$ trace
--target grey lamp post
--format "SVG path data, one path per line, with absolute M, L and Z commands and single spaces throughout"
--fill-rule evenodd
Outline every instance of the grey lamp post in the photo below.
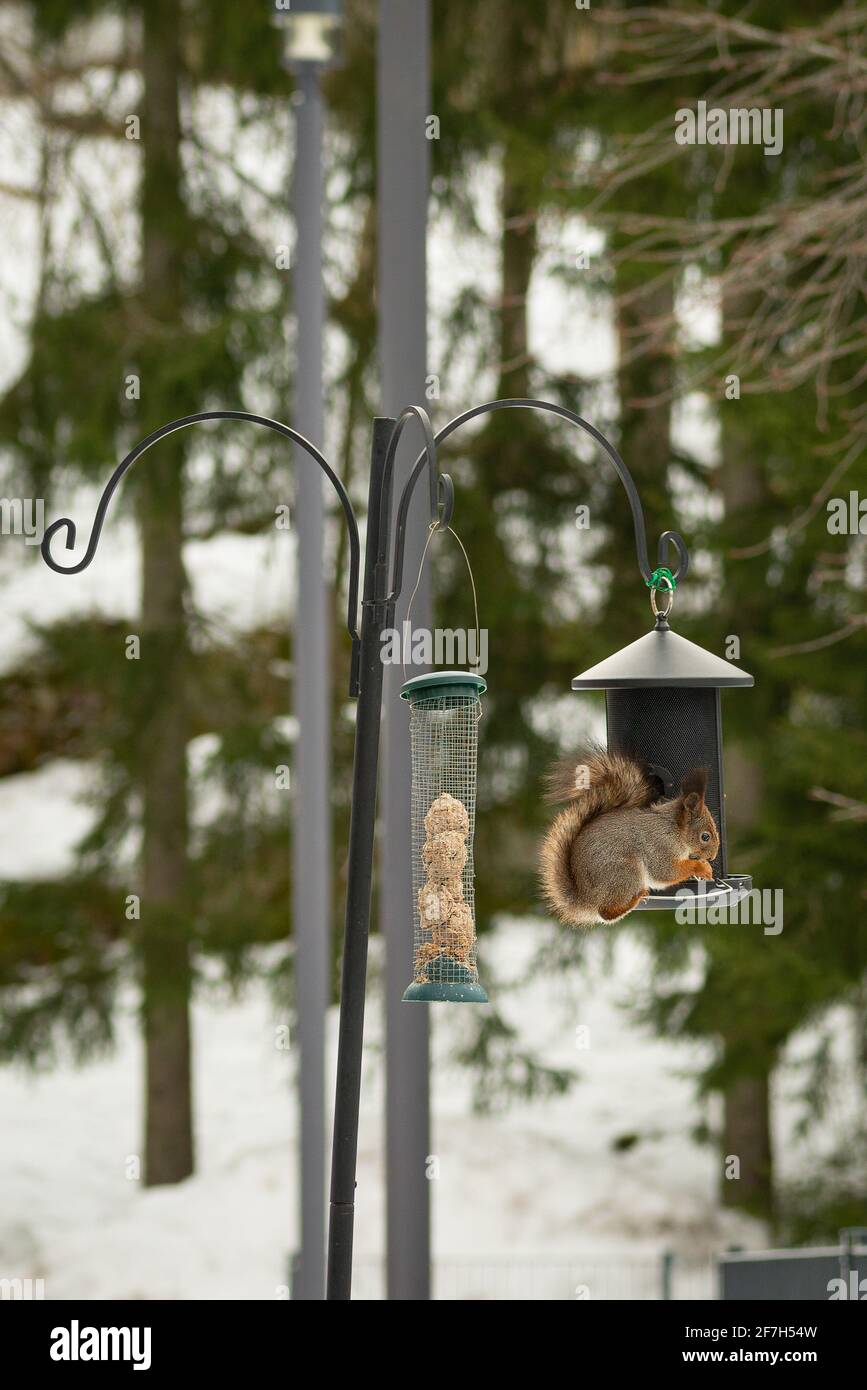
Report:
M 292 885 L 300 1127 L 300 1241 L 291 1278 L 292 1298 L 308 1300 L 325 1297 L 325 1020 L 328 997 L 332 905 L 329 735 L 330 683 L 328 602 L 323 572 L 324 516 L 322 474 L 306 466 L 296 447 L 295 488 L 295 533 L 297 537 L 297 614 L 294 643 L 294 710 L 297 722 L 294 768 Z M 295 151 L 292 199 L 296 230 L 292 285 L 296 326 L 295 419 L 301 433 L 320 448 L 323 444 L 323 343 L 325 300 L 322 272 L 323 200 L 323 104 L 320 79 L 322 71 L 335 60 L 341 28 L 341 0 L 309 0 L 289 6 L 275 3 L 275 18 L 284 38 L 283 64 L 294 74 Z
M 385 737 L 383 747 L 379 914 L 386 950 L 386 1164 L 387 1298 L 424 1301 L 430 1298 L 430 1227 L 431 1185 L 425 1169 L 430 1149 L 429 1090 L 429 1023 L 426 1010 L 404 1009 L 401 992 L 413 966 L 413 946 L 405 927 L 414 910 L 411 874 L 412 849 L 409 745 L 405 735 L 406 710 L 399 698 L 401 670 L 396 665 L 386 669 L 384 681 Z M 382 403 L 386 414 L 396 415 L 405 401 L 424 399 L 427 367 L 427 292 L 426 253 L 430 144 L 425 135 L 425 119 L 430 109 L 430 0 L 379 0 L 377 111 L 378 306 Z M 408 518 L 408 564 L 415 569 L 424 548 L 429 518 L 421 498 L 416 498 Z M 422 629 L 431 627 L 431 593 L 428 575 L 423 573 L 414 603 L 414 625 Z M 396 458 L 396 488 L 401 487 L 414 458 L 403 449 Z M 397 605 L 394 624 L 399 631 L 407 615 L 407 593 Z
M 290 65 L 312 65 L 320 68 L 333 62 L 338 54 L 342 22 L 343 0 L 274 0 L 275 19 L 285 30 L 285 58 Z

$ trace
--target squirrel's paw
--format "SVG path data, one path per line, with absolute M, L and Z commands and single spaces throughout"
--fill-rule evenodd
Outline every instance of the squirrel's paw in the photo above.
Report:
M 705 880 L 713 880 L 713 871 L 709 863 L 703 860 L 699 860 L 694 862 L 693 877 Z

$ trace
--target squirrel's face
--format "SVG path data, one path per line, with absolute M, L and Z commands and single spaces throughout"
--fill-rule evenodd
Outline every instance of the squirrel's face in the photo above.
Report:
M 692 790 L 681 798 L 681 805 L 678 815 L 678 824 L 685 839 L 689 858 L 697 860 L 714 861 L 719 851 L 720 843 L 718 830 L 713 816 L 705 803 L 703 793 Z

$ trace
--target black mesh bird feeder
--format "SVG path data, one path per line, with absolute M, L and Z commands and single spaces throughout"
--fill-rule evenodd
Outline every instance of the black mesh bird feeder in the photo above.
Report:
M 636 759 L 658 783 L 660 796 L 675 797 L 684 774 L 697 767 L 707 768 L 706 802 L 717 823 L 720 840 L 719 852 L 711 866 L 715 875 L 712 882 L 691 879 L 675 888 L 652 890 L 638 910 L 676 909 L 691 892 L 706 906 L 731 905 L 751 890 L 752 877 L 729 872 L 726 830 L 720 691 L 725 688 L 753 686 L 753 676 L 673 632 L 668 621 L 676 582 L 667 568 L 661 567 L 650 576 L 651 598 L 656 624 L 650 632 L 573 679 L 573 690 L 605 690 L 608 750 Z M 659 588 L 668 589 L 668 604 L 663 611 L 656 605 Z

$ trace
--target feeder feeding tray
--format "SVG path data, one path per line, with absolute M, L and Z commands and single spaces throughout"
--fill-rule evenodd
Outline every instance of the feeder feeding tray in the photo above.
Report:
M 479 982 L 476 955 L 473 855 L 475 817 L 478 726 L 485 681 L 475 673 L 446 671 L 414 677 L 403 685 L 400 696 L 409 703 L 412 764 L 412 877 L 414 904 L 414 979 L 402 997 L 408 1002 L 486 1003 L 489 997 Z

